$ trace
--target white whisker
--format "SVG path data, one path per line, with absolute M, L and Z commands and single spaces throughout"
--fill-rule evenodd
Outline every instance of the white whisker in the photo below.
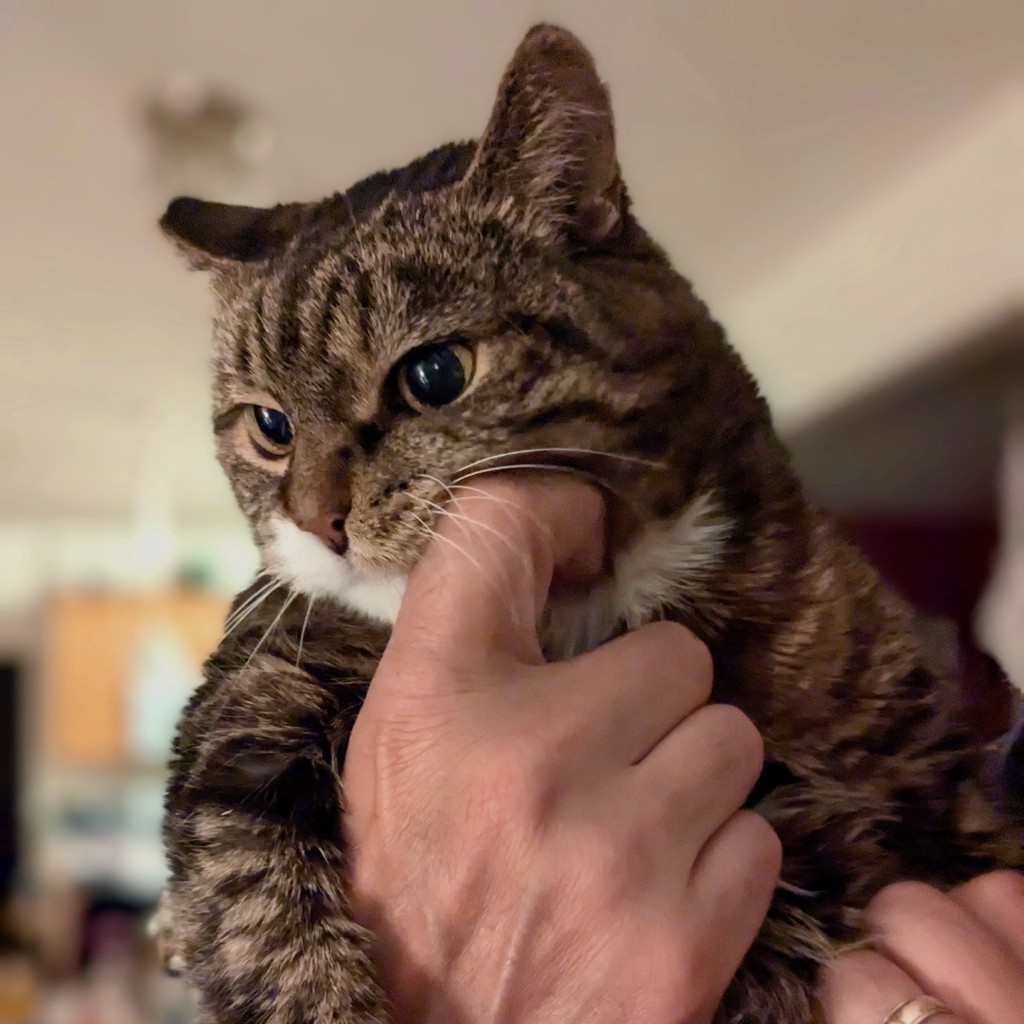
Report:
M 592 483 L 599 488 L 609 492 L 630 505 L 636 508 L 636 502 L 611 485 L 606 479 L 598 475 L 574 467 L 537 463 L 517 463 L 506 466 L 487 467 L 470 472 L 456 478 L 452 483 L 452 487 L 463 486 L 464 481 L 478 476 L 517 470 L 538 470 L 562 473 L 572 475 Z
M 564 473 L 577 474 L 581 472 L 573 468 L 554 464 L 538 463 L 514 463 L 509 465 L 487 467 L 463 473 L 455 477 L 452 482 L 452 486 L 460 485 L 466 480 L 482 475 L 518 470 L 547 470 Z
M 594 474 L 571 467 L 540 463 L 515 463 L 507 466 L 487 467 L 469 472 L 455 478 L 452 483 L 453 486 L 461 485 L 464 481 L 480 476 L 516 470 L 535 470 L 557 472 L 578 476 L 604 484 L 603 479 Z
M 550 535 L 550 526 L 529 509 L 522 505 L 516 504 L 506 497 L 490 493 L 482 488 L 462 483 L 455 483 L 448 489 L 456 499 L 455 491 L 465 491 L 478 497 L 482 500 L 488 500 L 494 502 L 523 514 L 546 533 Z
M 476 495 L 480 498 L 496 503 L 504 507 L 517 510 L 527 515 L 535 523 L 541 526 L 545 526 L 538 517 L 529 510 L 514 503 L 506 497 L 489 493 L 482 488 L 458 484 L 450 486 L 437 477 L 429 474 L 421 473 L 416 477 L 431 481 L 443 489 L 452 501 L 459 500 L 454 490 L 462 490 Z M 418 499 L 423 497 L 409 491 L 411 497 Z
M 410 497 L 436 510 L 438 514 L 483 530 L 500 540 L 512 553 L 522 556 L 522 549 L 516 546 L 510 538 L 499 530 L 472 517 L 452 510 L 424 497 L 410 493 Z
M 260 648 L 277 626 L 290 605 L 298 595 L 293 591 L 285 600 L 276 616 L 259 640 L 242 667 L 241 671 L 244 672 L 258 652 Z
M 518 513 L 528 517 L 534 525 L 550 538 L 552 528 L 529 509 L 503 496 L 492 494 L 481 488 L 468 485 L 449 486 L 433 475 L 420 473 L 418 477 L 432 481 L 441 487 L 449 496 L 451 501 L 458 502 L 458 497 L 455 493 L 456 489 L 474 494 L 480 499 L 487 500 L 512 511 L 514 524 L 521 529 L 515 517 Z M 521 548 L 517 548 L 508 536 L 501 536 L 505 543 L 513 550 L 521 553 Z M 422 501 L 428 499 L 409 491 L 411 497 Z M 525 535 L 521 534 L 521 541 L 525 545 Z M 446 510 L 437 506 L 440 513 Z M 470 519 L 470 521 L 482 525 L 478 521 Z
M 253 593 L 232 613 L 227 618 L 225 622 L 225 626 L 229 627 L 235 619 L 245 614 L 248 606 L 257 601 L 277 585 L 277 581 L 272 578 L 261 586 Z
M 225 639 L 232 633 L 270 597 L 282 584 L 275 580 L 251 597 L 239 608 L 237 612 L 226 621 L 221 641 Z
M 412 516 L 426 532 L 431 539 L 435 539 L 450 546 L 459 553 L 477 569 L 485 580 L 492 582 L 491 578 L 484 569 L 483 565 L 462 546 L 452 539 L 441 534 L 414 513 L 410 512 Z
M 315 596 L 309 596 L 307 604 L 307 610 L 304 617 L 300 633 L 296 661 L 296 668 L 299 668 L 302 658 L 304 643 L 304 639 L 312 608 L 315 600 Z
M 484 580 L 493 587 L 497 588 L 497 581 L 485 571 L 483 565 L 461 545 L 430 527 L 415 513 L 409 512 L 426 532 L 427 536 L 449 545 L 461 554 L 475 566 Z M 438 515 L 447 516 L 457 520 L 461 519 L 475 526 L 482 527 L 486 526 L 470 517 L 451 512 L 431 502 L 438 510 Z M 526 556 L 514 546 L 509 538 L 487 527 L 488 531 L 494 533 L 507 544 L 510 550 L 520 555 L 526 563 Z M 520 629 L 522 625 L 517 606 L 511 608 L 514 628 Z M 505 592 L 508 588 L 507 574 L 502 572 L 505 577 Z M 500 559 L 496 559 L 499 568 L 504 569 Z M 417 496 L 422 501 L 427 502 L 427 500 Z M 490 553 L 494 556 L 493 548 Z
M 454 497 L 451 488 L 439 478 L 430 474 L 422 473 L 417 474 L 417 478 L 422 478 L 435 483 L 445 491 L 450 498 Z
M 634 456 L 579 447 L 534 447 L 486 456 L 464 465 L 456 472 L 457 476 L 474 467 L 501 459 L 527 455 L 554 454 L 569 454 L 593 456 L 618 460 L 646 466 L 652 468 L 665 468 L 666 464 L 662 461 L 654 461 Z

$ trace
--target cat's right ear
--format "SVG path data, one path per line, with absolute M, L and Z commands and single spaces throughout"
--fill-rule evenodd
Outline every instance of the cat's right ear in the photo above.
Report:
M 596 245 L 614 236 L 622 229 L 626 201 L 616 154 L 610 98 L 588 50 L 569 31 L 543 23 L 530 30 L 517 49 L 503 77 L 491 118 L 466 177 L 498 191 L 520 196 L 583 245 Z
M 265 208 L 232 205 L 182 197 L 172 201 L 160 221 L 160 227 L 182 253 L 194 269 L 209 271 L 225 271 L 237 265 L 265 260 L 282 251 L 302 225 L 308 208 L 305 204 L 297 203 Z

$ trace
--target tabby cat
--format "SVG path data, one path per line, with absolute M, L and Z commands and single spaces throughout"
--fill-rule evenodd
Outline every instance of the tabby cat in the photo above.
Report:
M 613 525 L 610 573 L 591 593 L 550 606 L 540 632 L 550 657 L 570 656 L 655 617 L 675 619 L 696 632 L 714 653 L 715 699 L 739 705 L 761 728 L 772 767 L 757 799 L 784 842 L 783 881 L 767 921 L 724 999 L 717 1021 L 798 1024 L 818 1020 L 813 981 L 817 964 L 860 934 L 861 909 L 881 885 L 905 876 L 952 884 L 996 865 L 1024 865 L 1022 821 L 981 786 L 982 751 L 962 725 L 959 687 L 928 654 L 911 609 L 807 501 L 754 382 L 704 306 L 632 215 L 617 160 L 609 99 L 586 49 L 563 29 L 539 25 L 524 38 L 504 76 L 491 119 L 479 143 L 452 144 L 325 200 L 257 209 L 178 198 L 161 223 L 194 267 L 210 272 L 216 297 L 214 419 L 219 457 L 262 553 L 263 574 L 235 603 L 225 634 L 179 724 L 166 807 L 165 836 L 171 872 L 164 908 L 169 950 L 199 995 L 205 1021 L 358 1024 L 387 1019 L 387 1006 L 368 957 L 370 939 L 347 912 L 339 782 L 348 733 L 386 643 L 407 576 L 453 488 L 490 473 L 532 466 L 573 473 L 604 488 Z

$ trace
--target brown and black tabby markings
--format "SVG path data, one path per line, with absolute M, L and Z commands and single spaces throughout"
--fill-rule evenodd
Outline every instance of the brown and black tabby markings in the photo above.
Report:
M 814 972 L 839 946 L 860 939 L 861 909 L 880 886 L 902 877 L 950 885 L 996 865 L 1024 866 L 1021 812 L 983 787 L 983 751 L 962 725 L 960 689 L 928 653 L 911 609 L 806 500 L 754 383 L 718 325 L 632 215 L 619 173 L 608 98 L 586 50 L 565 31 L 542 25 L 526 36 L 503 79 L 492 117 L 479 144 L 451 145 L 321 202 L 257 210 L 184 199 L 171 204 L 162 224 L 194 266 L 211 272 L 216 296 L 215 416 L 219 456 L 262 552 L 266 573 L 235 604 L 244 612 L 207 663 L 205 682 L 186 708 L 175 746 L 164 828 L 171 870 L 166 905 L 170 950 L 199 993 L 204 1021 L 279 1024 L 367 1024 L 389 1016 L 369 958 L 370 938 L 347 913 L 340 774 L 349 730 L 384 647 L 403 581 L 452 485 L 472 473 L 541 464 L 598 483 L 608 494 L 617 577 L 594 599 L 602 608 L 553 611 L 543 634 L 552 657 L 588 647 L 646 618 L 671 617 L 695 630 L 714 652 L 716 699 L 738 704 L 762 730 L 772 768 L 762 807 L 785 844 L 784 877 L 766 924 L 725 997 L 716 1021 L 785 1024 L 815 1022 Z M 411 404 L 396 378 L 411 352 L 469 352 L 467 386 L 447 404 Z M 256 407 L 275 411 L 276 441 L 253 426 Z

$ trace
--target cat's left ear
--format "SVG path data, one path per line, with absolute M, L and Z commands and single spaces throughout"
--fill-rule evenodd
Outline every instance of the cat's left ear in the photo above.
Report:
M 620 231 L 624 214 L 624 194 L 615 149 L 613 120 L 608 91 L 599 79 L 591 53 L 570 33 L 552 25 L 537 25 L 523 39 L 503 77 L 491 118 L 466 177 L 526 199 L 552 215 L 576 241 L 594 246 Z
M 183 197 L 172 201 L 160 222 L 160 227 L 187 259 L 194 269 L 223 272 L 239 264 L 265 260 L 282 251 L 304 223 L 308 210 L 307 204 L 296 203 L 267 208 L 240 206 Z

